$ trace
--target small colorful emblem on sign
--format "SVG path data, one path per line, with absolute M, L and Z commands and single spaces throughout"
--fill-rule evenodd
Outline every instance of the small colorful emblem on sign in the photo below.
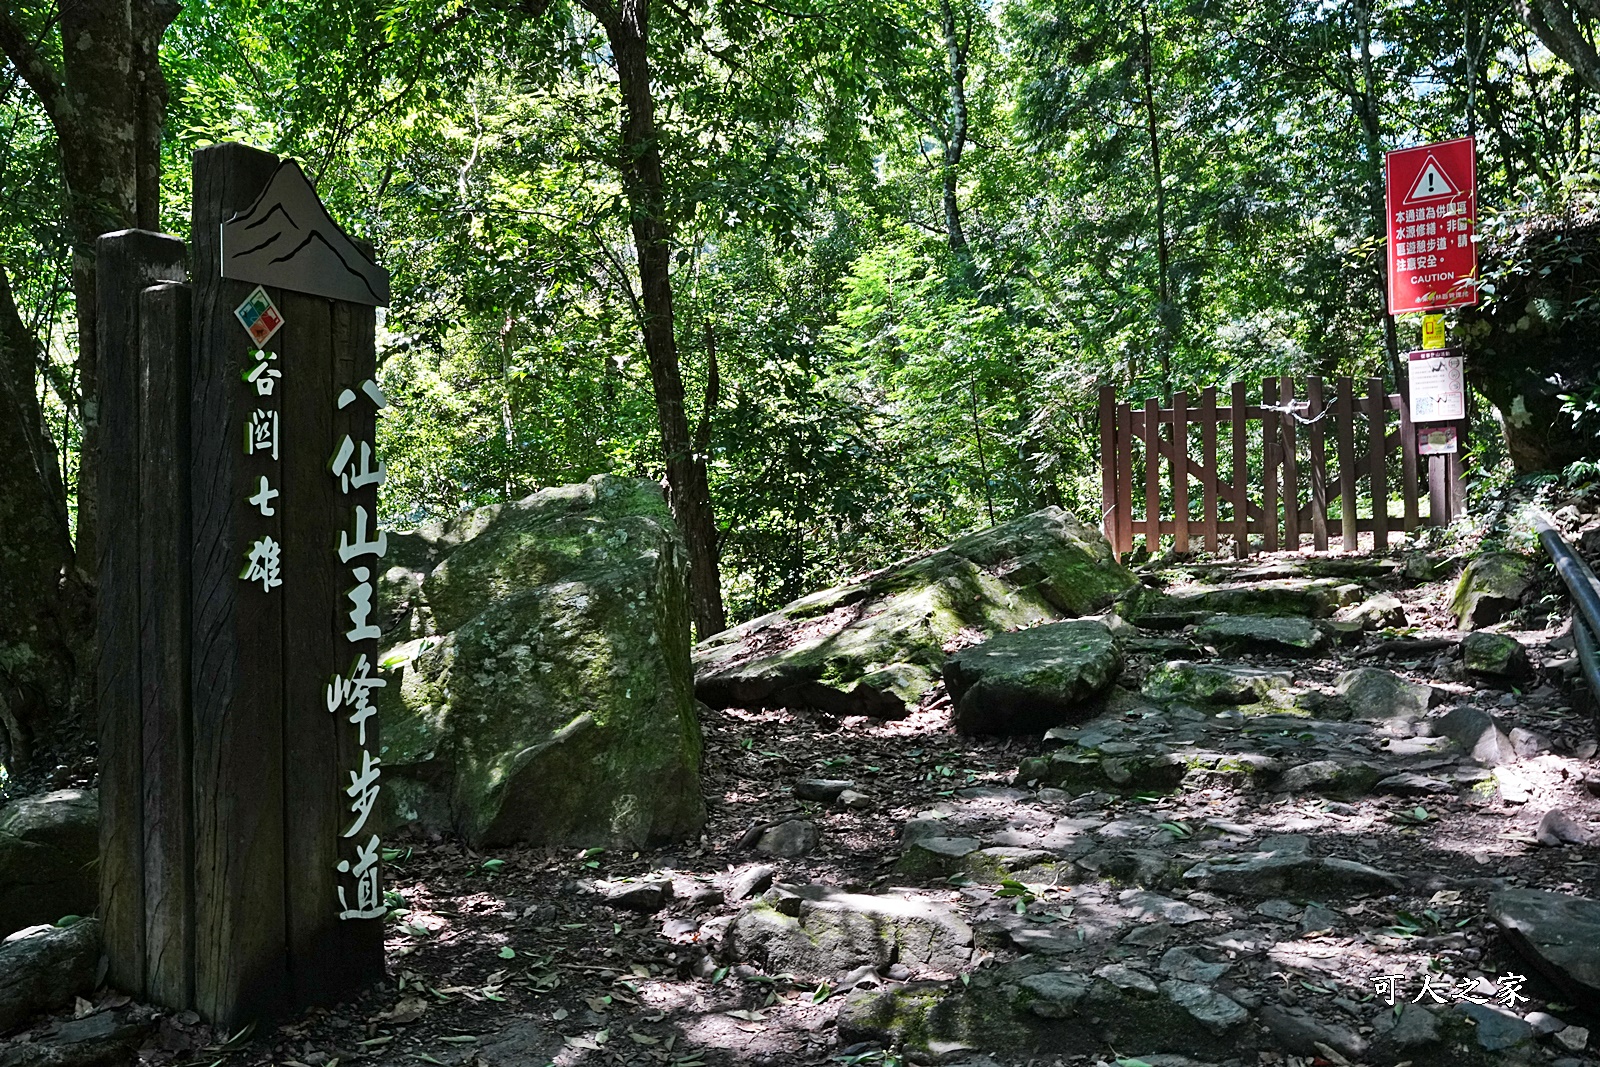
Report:
M 259 350 L 283 325 L 282 316 L 262 286 L 258 286 L 235 311 L 236 317 L 249 333 Z
M 1443 427 L 1423 427 L 1418 429 L 1419 441 L 1419 455 L 1438 455 L 1453 454 L 1457 452 L 1457 430 L 1453 425 Z
M 1446 348 L 1446 333 L 1443 314 L 1424 314 L 1422 329 L 1422 349 L 1427 350 L 1437 350 Z

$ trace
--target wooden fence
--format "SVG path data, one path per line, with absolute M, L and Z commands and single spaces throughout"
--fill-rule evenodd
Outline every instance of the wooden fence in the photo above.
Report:
M 1104 531 L 1119 556 L 1131 551 L 1136 533 L 1153 554 L 1165 535 L 1180 555 L 1198 545 L 1215 554 L 1227 538 L 1237 558 L 1259 549 L 1301 551 L 1307 538 L 1315 551 L 1328 551 L 1333 539 L 1345 553 L 1361 550 L 1363 533 L 1371 533 L 1370 547 L 1385 548 L 1391 531 L 1443 524 L 1463 512 L 1462 454 L 1419 455 L 1418 433 L 1402 395 L 1385 393 L 1381 378 L 1370 378 L 1359 395 L 1352 377 L 1339 377 L 1330 398 L 1320 377 L 1309 377 L 1300 391 L 1291 377 L 1264 380 L 1258 402 L 1251 402 L 1246 383 L 1233 383 L 1226 405 L 1219 405 L 1216 387 L 1205 388 L 1194 405 L 1186 392 L 1175 392 L 1170 408 L 1148 398 L 1141 407 L 1117 402 L 1114 387 L 1102 387 L 1099 398 Z M 1391 478 L 1398 477 L 1399 515 L 1391 511 Z M 1466 423 L 1441 424 L 1455 427 L 1458 450 L 1465 447 Z

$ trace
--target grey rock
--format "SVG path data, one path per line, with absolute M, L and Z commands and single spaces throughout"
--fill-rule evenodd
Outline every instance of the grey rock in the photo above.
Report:
M 1217 615 L 1203 621 L 1194 631 L 1195 639 L 1225 652 L 1254 651 L 1292 655 L 1308 655 L 1316 653 L 1326 645 L 1327 637 L 1310 618 L 1292 616 Z
M 67 928 L 41 926 L 0 946 L 0 1032 L 8 1031 L 27 1018 L 71 1003 L 73 996 L 90 993 L 95 985 L 101 950 L 101 926 L 97 919 L 84 919 Z
M 1197 863 L 1183 874 L 1184 884 L 1218 893 L 1260 897 L 1278 897 L 1288 894 L 1317 894 L 1327 898 L 1372 892 L 1391 892 L 1404 887 L 1404 881 L 1396 875 L 1354 861 L 1280 852 L 1223 856 Z
M 1409 772 L 1403 772 L 1380 779 L 1376 784 L 1375 792 L 1404 796 L 1420 796 L 1438 794 L 1452 794 L 1456 792 L 1456 786 L 1452 783 L 1435 778 Z
M 1144 890 L 1129 890 L 1119 896 L 1119 903 L 1130 910 L 1134 916 L 1142 921 L 1164 921 L 1174 926 L 1212 919 L 1211 913 L 1187 903 Z
M 1556 1041 L 1565 1049 L 1575 1052 L 1580 1051 L 1587 1047 L 1590 1034 L 1589 1028 L 1574 1025 L 1566 1027 L 1555 1034 Z
M 916 842 L 930 838 L 952 836 L 945 821 L 937 818 L 919 817 L 907 821 L 901 831 L 901 840 L 903 845 L 908 846 Z
M 965 868 L 967 857 L 982 847 L 980 840 L 968 837 L 930 837 L 919 839 L 906 845 L 896 868 L 904 873 L 925 876 L 946 875 Z
M 1478 631 L 1467 635 L 1461 642 L 1463 665 L 1470 674 L 1483 679 L 1509 682 L 1527 677 L 1532 669 L 1526 650 L 1518 641 L 1508 635 Z
M 97 906 L 98 816 L 97 793 L 93 790 L 69 789 L 18 799 L 0 808 L 0 937 L 27 926 L 54 923 L 66 915 L 91 915 Z
M 1341 673 L 1336 680 L 1334 707 L 1347 718 L 1376 720 L 1418 718 L 1424 715 L 1437 694 L 1432 686 L 1411 682 L 1389 671 L 1374 667 L 1360 667 Z
M 942 672 L 953 702 L 956 726 L 963 733 L 990 735 L 1037 734 L 1061 724 L 1110 687 L 1122 669 L 1122 656 L 1116 640 L 1104 623 L 1091 618 L 1047 624 L 997 635 L 977 645 L 959 651 L 946 660 Z
M 519 501 L 482 508 L 468 516 L 387 537 L 393 554 L 442 557 L 420 580 L 412 628 L 385 644 L 379 658 L 394 668 L 374 695 L 383 732 L 384 802 L 389 819 L 461 832 L 473 847 L 517 843 L 630 849 L 698 834 L 706 817 L 699 773 L 703 742 L 693 694 L 686 552 L 659 485 L 648 480 L 600 475 L 582 484 L 548 488 Z
M 1593 835 L 1566 812 L 1559 809 L 1552 809 L 1543 816 L 1537 829 L 1536 836 L 1540 844 L 1553 847 L 1565 844 L 1587 845 L 1592 842 Z
M 1158 922 L 1138 927 L 1121 939 L 1122 944 L 1148 948 L 1159 947 L 1177 935 L 1170 923 Z
M 786 915 L 762 901 L 750 904 L 737 916 L 724 935 L 723 952 L 727 958 L 758 963 L 769 973 L 791 972 L 805 980 L 832 980 L 865 963 L 882 969 L 897 961 L 917 971 L 957 972 L 970 962 L 974 937 L 972 929 L 949 906 L 902 892 L 874 895 L 844 893 L 827 887 L 810 886 L 800 899 L 797 916 Z
M 1390 1009 L 1385 1008 L 1376 1021 L 1375 1030 L 1380 1032 L 1384 1044 L 1398 1050 L 1418 1048 L 1438 1043 L 1440 1039 L 1438 1018 L 1429 1010 L 1416 1004 L 1402 1002 L 1397 1006 L 1401 1009 L 1397 1018 Z
M 776 872 L 773 867 L 763 864 L 749 866 L 740 872 L 730 884 L 726 894 L 726 900 L 730 903 L 737 903 L 764 891 L 771 885 Z
M 1533 566 L 1528 558 L 1514 553 L 1488 552 L 1473 559 L 1464 570 L 1453 593 L 1451 607 L 1461 629 L 1472 630 L 1497 622 L 1520 604 L 1522 598 L 1532 587 L 1534 576 Z
M 1215 963 L 1206 961 L 1190 948 L 1179 946 L 1167 950 L 1158 962 L 1159 969 L 1170 978 L 1210 985 L 1230 969 L 1231 964 L 1225 962 Z
M 1369 792 L 1380 778 L 1380 772 L 1369 765 L 1358 763 L 1348 763 L 1331 760 L 1322 760 L 1290 767 L 1279 777 L 1278 788 L 1290 792 L 1312 791 L 1321 793 L 1357 795 Z
M 853 789 L 844 789 L 835 800 L 838 806 L 852 810 L 863 810 L 872 807 L 871 796 Z
M 1159 988 L 1155 981 L 1142 972 L 1121 963 L 1110 963 L 1097 968 L 1093 973 L 1094 977 L 1104 980 L 1123 993 L 1143 998 L 1158 996 Z
M 793 795 L 798 799 L 826 803 L 831 803 L 838 799 L 841 793 L 855 786 L 855 782 L 850 780 L 812 779 L 805 779 L 796 782 L 793 787 Z
M 1259 1018 L 1277 1040 L 1278 1045 L 1287 1051 L 1304 1056 L 1319 1056 L 1318 1042 L 1350 1057 L 1363 1057 L 1367 1051 L 1368 1042 L 1353 1031 L 1345 1027 L 1327 1023 L 1300 1009 L 1269 1005 L 1260 1009 Z
M 1381 593 L 1372 596 L 1357 605 L 1340 610 L 1335 617 L 1337 621 L 1358 623 L 1364 631 L 1407 626 L 1408 621 L 1403 604 L 1391 594 Z
M 473 1050 L 477 1061 L 493 1064 L 497 1067 L 545 1067 L 565 1044 L 562 1035 L 546 1030 L 531 1019 L 515 1019 L 502 1028 L 485 1035 Z
M 1543 1011 L 1532 1011 L 1523 1016 L 1524 1020 L 1532 1027 L 1535 1033 L 1542 1036 L 1552 1034 L 1564 1029 L 1567 1025 L 1564 1021 Z
M 1029 1012 L 1042 1018 L 1055 1019 L 1066 1018 L 1074 1014 L 1076 1006 L 1088 989 L 1091 982 L 1081 975 L 1066 971 L 1048 971 L 1023 978 L 1018 984 L 1024 992 L 1025 1007 Z
M 1434 723 L 1435 732 L 1450 739 L 1464 752 L 1480 765 L 1492 767 L 1514 762 L 1518 758 L 1510 739 L 1495 718 L 1475 707 L 1463 706 L 1452 710 Z
M 1518 757 L 1527 759 L 1551 750 L 1551 744 L 1547 737 L 1523 727 L 1512 727 L 1508 736 Z
M 1140 691 L 1148 698 L 1157 701 L 1181 700 L 1198 704 L 1235 704 L 1260 702 L 1272 691 L 1289 688 L 1293 681 L 1292 673 L 1239 666 L 1203 664 L 1180 660 L 1159 664 L 1149 672 Z
M 1284 922 L 1292 922 L 1297 920 L 1303 911 L 1301 907 L 1286 900 L 1274 899 L 1265 901 L 1255 907 L 1255 912 L 1264 916 Z
M 1516 1014 L 1494 1005 L 1463 1002 L 1456 1005 L 1456 1009 L 1475 1022 L 1478 1044 L 1487 1051 L 1502 1051 L 1533 1040 L 1533 1027 Z
M 108 1065 L 137 1062 L 137 1050 L 151 1030 L 151 1022 L 135 1011 L 101 1011 L 83 1018 L 61 1021 L 50 1031 L 8 1048 L 0 1045 L 0 1067 L 108 1067 Z
M 667 879 L 653 879 L 611 886 L 604 892 L 604 900 L 609 906 L 645 914 L 652 914 L 660 910 L 673 896 L 672 882 Z
M 946 657 L 944 645 L 964 630 L 990 635 L 1099 612 L 1138 583 L 1133 574 L 1115 560 L 1105 536 L 1054 506 L 962 538 L 937 551 L 802 598 L 778 610 L 706 639 L 696 650 L 696 694 L 710 706 L 811 705 L 833 713 L 900 717 L 937 683 Z
M 815 848 L 821 838 L 817 825 L 809 820 L 789 819 L 765 829 L 755 843 L 755 849 L 765 854 L 786 858 L 794 858 L 807 854 Z
M 1310 837 L 1303 834 L 1275 834 L 1263 837 L 1259 843 L 1257 851 L 1265 852 L 1308 853 L 1310 849 Z
M 1248 1012 L 1233 1000 L 1199 983 L 1169 978 L 1158 986 L 1166 998 L 1186 1011 L 1207 1030 L 1219 1036 L 1248 1019 Z
M 1490 896 L 1487 911 L 1516 951 L 1572 993 L 1576 999 L 1600 993 L 1600 901 L 1533 889 L 1507 889 Z
M 1300 920 L 1300 928 L 1302 932 L 1308 934 L 1329 931 L 1336 929 L 1341 921 L 1337 913 L 1321 905 L 1313 903 L 1305 908 Z

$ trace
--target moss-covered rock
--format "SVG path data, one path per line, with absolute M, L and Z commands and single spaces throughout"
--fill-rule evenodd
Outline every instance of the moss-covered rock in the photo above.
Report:
M 387 648 L 382 660 L 402 675 L 379 693 L 385 770 L 391 813 L 401 819 L 447 817 L 474 844 L 529 842 L 633 847 L 696 833 L 705 819 L 699 781 L 701 738 L 693 704 L 684 551 L 658 487 L 649 481 L 600 476 L 580 485 L 552 489 L 405 539 L 401 567 L 418 575 L 409 624 L 390 633 L 407 639 Z
M 1204 620 L 1193 633 L 1195 639 L 1225 652 L 1260 651 L 1291 655 L 1309 655 L 1321 650 L 1327 642 L 1326 634 L 1310 619 L 1299 616 L 1217 615 Z
M 1115 560 L 1104 537 L 1059 508 L 1049 508 L 961 539 L 940 550 L 795 601 L 784 608 L 702 641 L 695 654 L 697 696 L 712 707 L 806 704 L 837 713 L 895 717 L 905 714 L 938 680 L 945 658 L 945 645 L 964 631 L 990 635 L 1099 611 L 1133 587 L 1137 579 Z
M 1086 619 L 1060 622 L 1002 634 L 950 656 L 942 671 L 954 705 L 957 729 L 971 734 L 1038 734 L 1060 724 L 1110 687 L 1122 669 L 1122 656 L 1110 629 L 1100 620 Z
M 1176 754 L 1153 747 L 1151 751 L 1112 755 L 1079 748 L 1063 748 L 1045 757 L 1030 757 L 1021 762 L 1016 778 L 1017 783 L 1057 788 L 1074 795 L 1097 791 L 1124 793 L 1169 792 L 1180 784 L 1188 768 L 1186 761 Z
M 1524 678 L 1531 672 L 1531 665 L 1525 648 L 1514 638 L 1504 634 L 1476 632 L 1466 636 L 1461 643 L 1464 666 L 1468 672 L 1476 676 L 1493 680 L 1509 681 Z
M 1515 609 L 1532 586 L 1534 578 L 1533 564 L 1527 557 L 1511 552 L 1486 552 L 1474 558 L 1463 571 L 1456 585 L 1450 605 L 1461 629 L 1470 630 L 1493 624 Z
M 53 923 L 69 914 L 86 915 L 95 912 L 97 900 L 98 818 L 97 793 L 92 790 L 61 790 L 13 801 L 0 810 L 0 937 L 32 925 Z
M 1360 600 L 1362 586 L 1332 578 L 1283 578 L 1258 580 L 1245 584 L 1214 587 L 1199 587 L 1164 593 L 1146 591 L 1129 601 L 1125 609 L 1129 620 L 1143 626 L 1150 617 L 1202 617 L 1221 614 L 1267 616 L 1296 616 L 1320 618 L 1332 615 L 1341 607 Z
M 1217 665 L 1178 660 L 1156 665 L 1145 678 L 1141 691 L 1147 699 L 1162 702 L 1177 700 L 1201 704 L 1247 704 L 1261 702 L 1273 690 L 1287 689 L 1293 682 L 1293 675 L 1285 671 L 1274 671 L 1235 665 Z
M 808 981 L 833 980 L 863 964 L 882 968 L 897 962 L 919 973 L 939 972 L 949 974 L 965 969 L 970 962 L 974 943 L 973 931 L 950 906 L 906 892 L 893 892 L 877 895 L 847 893 L 819 885 L 790 886 L 798 898 L 793 916 L 764 899 L 748 905 L 726 930 L 721 949 L 725 959 L 754 963 L 772 973 L 788 972 Z

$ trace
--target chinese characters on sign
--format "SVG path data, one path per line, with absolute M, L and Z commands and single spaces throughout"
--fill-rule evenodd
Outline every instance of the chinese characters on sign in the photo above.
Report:
M 280 414 L 276 404 L 275 387 L 283 374 L 277 366 L 278 355 L 259 349 L 284 324 L 281 315 L 264 290 L 258 287 L 234 313 L 258 346 L 247 358 L 241 377 L 253 393 L 255 404 L 243 427 L 244 452 L 248 456 L 265 455 L 276 465 L 280 456 Z M 281 547 L 269 533 L 253 541 L 247 552 L 240 579 L 251 584 L 259 583 L 265 594 L 283 585 Z M 276 513 L 271 502 L 280 494 L 271 487 L 271 477 L 261 475 L 258 491 L 247 500 L 264 518 Z
M 1386 153 L 1386 175 L 1388 234 L 1389 312 L 1395 314 L 1477 304 L 1476 200 L 1474 142 L 1470 137 L 1457 140 Z
M 1519 1005 L 1529 1000 L 1521 991 L 1527 980 L 1523 975 L 1511 973 L 1499 976 L 1492 985 L 1487 978 L 1465 978 L 1458 981 L 1447 975 L 1437 975 L 1425 972 L 1422 976 L 1421 988 L 1409 1003 L 1421 1003 L 1428 997 L 1430 1003 L 1438 1004 L 1467 1002 L 1477 1004 L 1495 1003 L 1505 1008 L 1520 1011 Z M 1384 997 L 1388 1006 L 1395 1006 L 1397 998 L 1404 1000 L 1410 991 L 1401 989 L 1408 976 L 1402 974 L 1388 974 L 1373 977 L 1376 992 Z
M 1412 351 L 1407 354 L 1411 421 L 1419 423 L 1453 421 L 1465 418 L 1463 357 L 1458 349 L 1423 350 Z
M 370 691 L 387 686 L 386 681 L 373 675 L 373 666 L 364 652 L 357 655 L 347 674 L 333 676 L 326 689 L 327 710 L 335 715 L 348 710 L 348 722 L 357 728 L 361 765 L 348 771 L 349 785 L 344 789 L 351 821 L 340 837 L 358 840 L 355 863 L 345 859 L 336 864 L 338 873 L 354 878 L 354 897 L 348 896 L 346 885 L 337 886 L 340 919 L 376 919 L 385 913 L 379 877 L 380 839 L 371 833 L 363 845 L 358 841 L 379 795 L 380 759 L 374 755 L 368 741 L 367 722 L 375 714 Z M 348 568 L 354 584 L 347 592 L 349 628 L 343 634 L 351 644 L 378 639 L 380 631 L 373 618 L 374 583 L 379 561 L 387 552 L 387 537 L 381 530 L 370 536 L 375 520 L 362 504 L 351 507 L 350 521 L 342 529 L 336 550 L 340 565 Z M 356 442 L 346 433 L 329 462 L 328 470 L 343 494 L 383 483 L 387 471 L 380 460 L 375 467 L 372 441 Z M 357 390 L 343 389 L 334 401 L 340 412 L 361 400 L 380 410 L 388 405 L 378 385 L 368 379 Z

